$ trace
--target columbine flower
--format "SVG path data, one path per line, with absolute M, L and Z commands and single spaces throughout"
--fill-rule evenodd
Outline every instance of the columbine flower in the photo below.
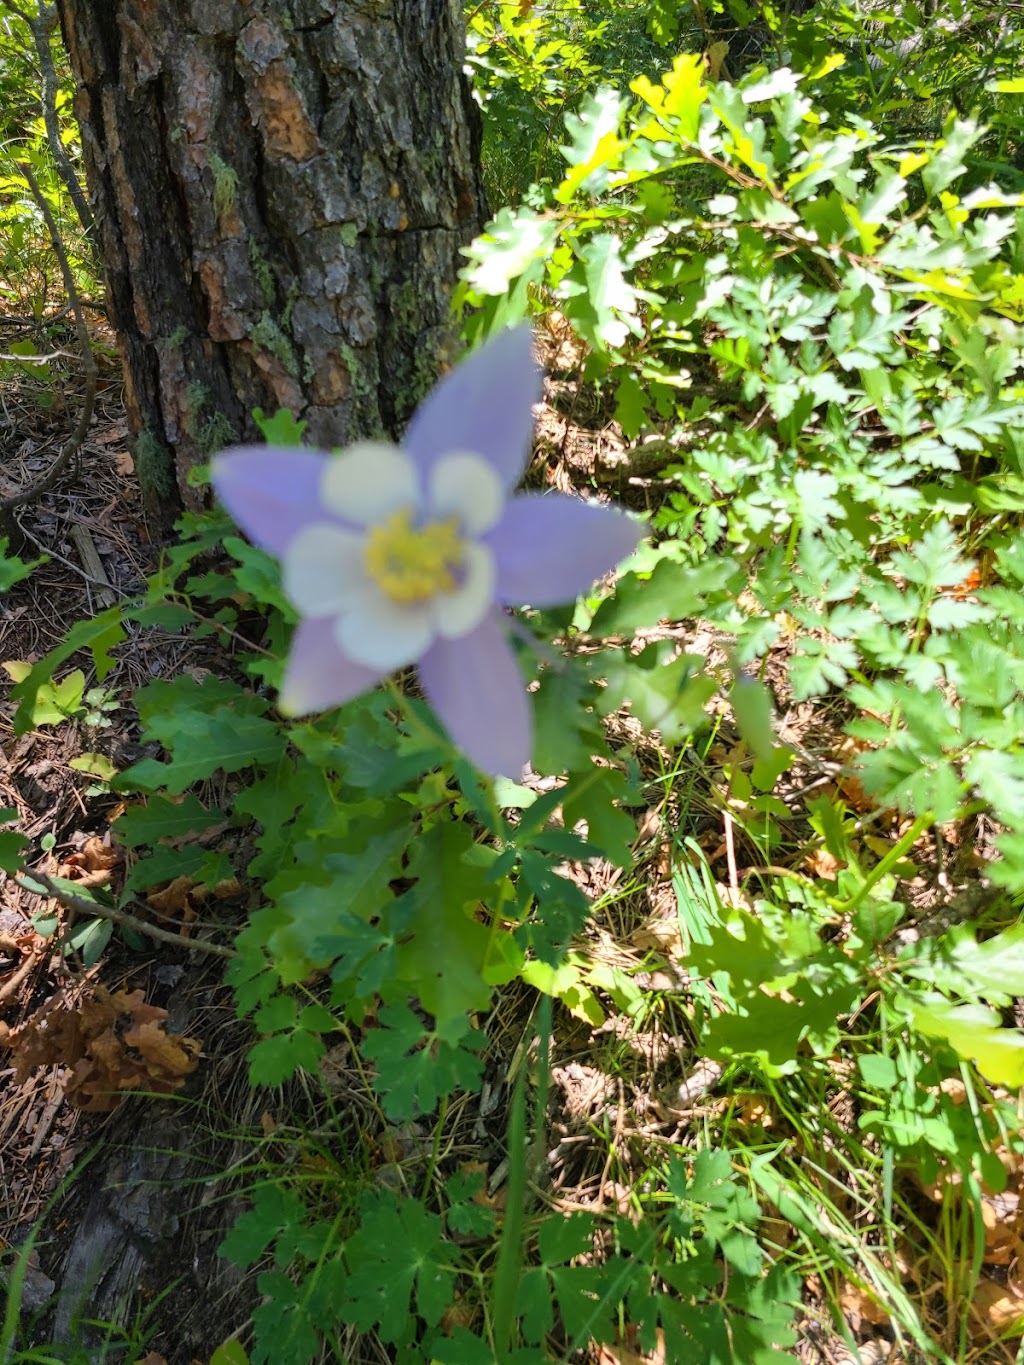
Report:
M 448 374 L 414 414 L 402 447 L 374 442 L 359 442 L 339 454 L 280 448 L 238 448 L 222 453 L 213 463 L 213 483 L 230 512 L 253 541 L 283 560 L 283 588 L 301 616 L 287 664 L 279 708 L 294 716 L 342 704 L 399 668 L 417 661 L 422 688 L 453 739 L 481 769 L 517 775 L 531 756 L 530 710 L 521 674 L 506 636 L 505 605 L 545 607 L 573 599 L 635 548 L 642 529 L 622 512 L 559 494 L 512 494 L 529 456 L 533 406 L 541 392 L 528 329 L 522 328 L 499 335 Z

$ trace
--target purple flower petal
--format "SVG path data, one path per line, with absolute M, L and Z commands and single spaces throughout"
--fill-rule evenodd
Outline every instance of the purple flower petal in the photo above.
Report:
M 218 495 L 233 518 L 250 538 L 261 547 L 280 557 L 295 534 L 309 523 L 328 519 L 320 495 L 320 483 L 328 456 L 320 452 L 271 446 L 267 447 L 235 447 L 218 454 L 212 462 L 212 481 Z
M 530 705 L 521 671 L 507 639 L 502 615 L 495 612 L 470 634 L 453 640 L 438 639 L 425 653 L 419 664 L 419 677 L 425 693 L 455 743 L 483 771 L 517 778 L 531 757 L 532 733 Z
M 358 663 L 348 658 L 341 650 L 337 640 L 334 619 L 305 619 L 300 622 L 293 637 L 279 700 L 279 709 L 284 715 L 297 716 L 338 706 L 375 686 L 381 679 L 382 671 Z
M 484 457 L 509 489 L 518 484 L 528 460 L 533 422 L 532 407 L 541 397 L 541 373 L 533 357 L 531 331 L 524 326 L 499 334 L 456 366 L 429 394 L 413 416 L 405 435 L 404 446 L 426 476 L 442 456 L 458 452 L 474 453 Z
M 496 599 L 503 604 L 544 607 L 570 601 L 588 588 L 634 550 L 644 534 L 643 526 L 619 510 L 559 494 L 524 494 L 511 499 L 499 524 L 483 538 L 495 555 L 498 572 Z

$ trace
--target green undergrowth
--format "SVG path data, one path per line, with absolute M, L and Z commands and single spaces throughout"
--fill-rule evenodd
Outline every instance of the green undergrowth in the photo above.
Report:
M 990 1257 L 993 1198 L 1018 1192 L 1024 1048 L 1013 1009 L 1024 992 L 1024 544 L 1024 228 L 1007 71 L 979 40 L 957 82 L 917 90 L 933 125 L 896 118 L 909 76 L 854 56 L 864 25 L 820 47 L 808 26 L 789 32 L 791 62 L 712 81 L 706 56 L 682 51 L 662 7 L 617 11 L 607 27 L 588 9 L 498 6 L 471 18 L 471 48 L 493 143 L 523 108 L 522 140 L 490 168 L 507 203 L 468 251 L 458 298 L 472 341 L 520 319 L 565 318 L 581 351 L 577 383 L 622 443 L 620 494 L 647 517 L 651 536 L 617 581 L 562 611 L 522 613 L 521 655 L 537 736 L 531 783 L 485 780 L 454 751 L 408 677 L 322 717 L 286 722 L 273 709 L 293 617 L 273 560 L 245 543 L 219 513 L 186 517 L 143 597 L 73 626 L 62 645 L 16 677 L 17 731 L 60 723 L 96 730 L 116 716 L 107 688 L 131 629 L 184 632 L 224 653 L 224 670 L 152 681 L 132 698 L 150 756 L 122 770 L 91 769 L 95 800 L 117 797 L 113 835 L 132 855 L 121 906 L 179 876 L 212 890 L 237 877 L 255 906 L 236 933 L 226 979 L 252 1032 L 247 1079 L 262 1094 L 295 1081 L 323 1087 L 330 1059 L 345 1056 L 366 1121 L 355 1134 L 335 1099 L 314 1134 L 298 1126 L 264 1143 L 231 1188 L 247 1202 L 219 1254 L 255 1277 L 260 1306 L 213 1358 L 217 1365 L 357 1359 L 366 1342 L 404 1365 L 526 1365 L 594 1359 L 595 1345 L 711 1365 L 790 1359 L 803 1314 L 852 1343 L 851 1301 L 882 1323 L 909 1360 L 1010 1360 L 1021 1322 L 979 1310 L 1001 1284 Z M 625 1088 L 632 1039 L 671 1038 L 679 1069 L 654 1112 L 591 1113 L 577 1137 L 620 1187 L 614 1200 L 553 1196 L 548 1177 L 555 1072 L 583 1030 L 590 1067 Z M 668 930 L 657 944 L 631 936 L 655 883 L 671 888 Z M 40 852 L 6 828 L 0 858 L 13 874 Z M 502 1108 L 486 1143 L 469 1120 L 498 1085 Z M 680 1100 L 679 1085 L 699 1062 L 717 1067 L 699 1101 Z M 103 916 L 80 951 L 98 956 L 113 930 Z M 267 427 L 276 445 L 301 434 L 282 416 Z M 4 587 L 29 570 L 5 559 Z M 507 1001 L 519 1001 L 510 1048 Z

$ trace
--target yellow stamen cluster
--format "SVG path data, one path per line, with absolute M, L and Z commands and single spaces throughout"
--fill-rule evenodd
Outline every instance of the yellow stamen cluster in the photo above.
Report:
M 413 522 L 413 509 L 407 507 L 370 531 L 366 542 L 365 559 L 367 572 L 388 596 L 404 606 L 422 603 L 440 593 L 450 591 L 456 587 L 456 573 L 463 563 L 464 545 L 459 535 L 457 518 L 415 526 Z

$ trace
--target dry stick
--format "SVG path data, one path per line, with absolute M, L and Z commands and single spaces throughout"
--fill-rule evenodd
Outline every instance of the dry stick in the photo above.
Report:
M 231 960 L 237 957 L 236 950 L 202 940 L 189 939 L 148 924 L 128 913 L 67 892 L 57 885 L 48 875 L 30 870 L 25 874 L 44 888 L 49 896 L 64 907 L 79 914 L 107 919 L 123 927 L 128 928 L 158 941 L 191 951 L 195 951 Z M 17 878 L 17 886 L 30 893 L 40 897 L 41 892 Z
M 42 214 L 57 258 L 74 315 L 86 387 L 82 409 L 74 432 L 46 475 L 35 484 L 17 494 L 0 500 L 0 511 L 4 511 L 33 501 L 52 488 L 80 448 L 88 431 L 95 405 L 98 371 L 90 340 L 81 300 L 59 230 L 48 205 L 29 166 L 20 162 L 19 167 Z

